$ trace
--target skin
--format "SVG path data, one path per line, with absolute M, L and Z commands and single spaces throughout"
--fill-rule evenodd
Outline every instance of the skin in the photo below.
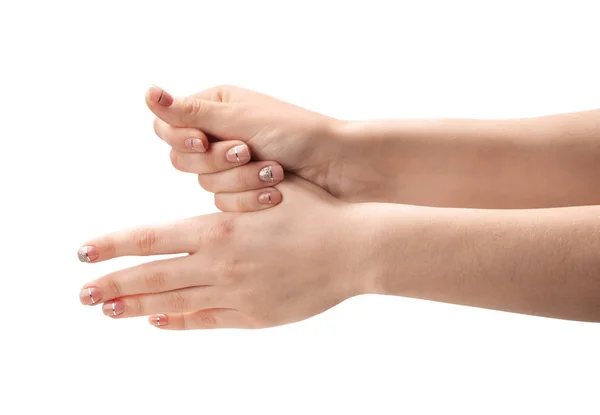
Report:
M 228 212 L 188 219 L 182 222 L 114 233 L 88 241 L 93 263 L 127 255 L 187 254 L 176 258 L 152 262 L 106 275 L 85 285 L 80 296 L 85 305 L 91 300 L 113 319 L 149 315 L 150 322 L 162 329 L 261 328 L 298 321 L 319 313 L 352 296 L 368 293 L 405 296 L 563 319 L 600 322 L 600 243 L 599 206 L 588 206 L 553 209 L 517 209 L 533 207 L 595 204 L 598 192 L 589 176 L 597 168 L 594 139 L 598 111 L 528 120 L 482 122 L 465 120 L 350 123 L 333 120 L 248 91 L 248 95 L 227 95 L 228 87 L 216 89 L 179 100 L 154 87 L 147 95 L 148 104 L 158 117 L 154 125 L 158 135 L 173 146 L 172 161 L 181 170 L 197 173 L 202 186 L 216 192 L 216 205 Z M 267 183 L 255 179 L 264 166 L 286 168 L 286 180 Z M 244 158 L 225 161 L 231 146 L 247 146 Z M 452 205 L 514 208 L 510 210 L 435 207 Z M 257 203 L 258 194 L 272 193 L 272 204 Z M 191 135 L 203 144 L 199 147 L 185 146 Z M 413 205 L 398 204 L 400 199 L 413 201 Z M 364 199 L 380 203 L 348 203 Z M 427 201 L 434 207 L 414 206 Z
M 224 213 L 202 216 L 171 224 L 118 232 L 88 241 L 85 245 L 94 247 L 97 262 L 128 255 L 189 254 L 184 256 L 147 263 L 112 273 L 85 285 L 81 295 L 82 302 L 88 299 L 88 288 L 92 288 L 97 304 L 104 303 L 103 310 L 114 319 L 166 313 L 161 329 L 187 329 L 228 327 L 257 328 L 273 326 L 301 320 L 321 312 L 352 296 L 367 291 L 360 276 L 366 272 L 366 252 L 360 253 L 358 246 L 349 250 L 354 232 L 351 205 L 336 199 L 318 187 L 299 178 L 291 177 L 281 187 L 287 198 L 275 209 L 242 214 Z M 114 316 L 112 304 L 117 301 L 116 310 L 123 313 Z
M 193 218 L 176 223 L 114 233 L 88 241 L 98 254 L 95 262 L 128 255 L 188 254 L 180 257 L 151 262 L 109 274 L 85 285 L 81 297 L 85 301 L 89 287 L 106 314 L 116 319 L 148 315 L 152 323 L 161 312 L 162 329 L 261 328 L 298 321 L 322 312 L 352 296 L 367 293 L 406 296 L 549 317 L 600 322 L 600 240 L 599 207 L 507 211 L 420 207 L 380 203 L 353 204 L 337 200 L 320 188 L 300 178 L 289 176 L 279 187 L 285 198 L 276 208 L 248 213 L 221 213 Z M 120 314 L 113 316 L 113 302 Z
M 422 120 L 344 121 L 326 117 L 258 93 L 231 86 L 219 86 L 188 97 L 175 98 L 158 88 L 151 88 L 146 97 L 147 106 L 156 114 L 155 127 L 157 134 L 172 146 L 171 158 L 176 169 L 199 174 L 200 186 L 216 194 L 216 202 L 224 210 L 237 210 L 230 201 L 240 189 L 239 183 L 251 182 L 257 170 L 252 164 L 229 172 L 235 165 L 230 163 L 225 170 L 219 166 L 227 147 L 247 144 L 254 160 L 281 165 L 287 171 L 314 183 L 339 199 L 352 202 L 385 202 L 440 207 L 497 208 L 543 208 L 600 204 L 600 145 L 597 139 L 600 134 L 600 110 L 523 119 L 505 120 L 470 120 L 466 119 Z M 203 154 L 188 151 L 183 142 L 190 136 L 200 136 L 209 145 L 206 135 L 217 141 Z M 246 190 L 254 190 L 254 186 L 240 186 Z

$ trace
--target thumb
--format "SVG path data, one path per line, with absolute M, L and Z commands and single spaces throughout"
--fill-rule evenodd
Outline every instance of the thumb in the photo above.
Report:
M 225 127 L 230 128 L 234 127 L 237 118 L 234 109 L 228 104 L 207 100 L 196 97 L 175 98 L 170 94 L 157 86 L 151 86 L 146 93 L 146 103 L 148 107 L 155 115 L 166 123 L 176 127 L 189 127 L 196 128 L 206 133 L 220 138 L 224 138 L 236 133 L 232 131 L 226 131 Z

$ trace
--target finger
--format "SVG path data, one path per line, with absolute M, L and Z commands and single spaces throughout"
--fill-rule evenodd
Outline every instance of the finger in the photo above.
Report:
M 241 134 L 238 130 L 239 110 L 235 104 L 230 104 L 203 99 L 196 96 L 176 98 L 160 88 L 153 86 L 146 92 L 146 104 L 155 115 L 166 123 L 176 127 L 191 127 L 196 128 L 206 133 L 223 139 L 234 138 L 236 134 Z
M 163 313 L 184 313 L 206 308 L 214 308 L 223 306 L 221 297 L 219 291 L 216 287 L 192 287 L 183 289 L 153 294 L 136 295 L 127 297 L 122 297 L 103 303 L 102 310 L 105 315 L 115 318 L 124 318 Z
M 263 210 L 278 205 L 282 200 L 282 195 L 277 189 L 270 187 L 269 188 L 235 193 L 215 193 L 215 206 L 220 210 L 226 212 L 249 212 Z
M 158 314 L 150 316 L 148 320 L 150 324 L 161 329 L 172 330 L 216 329 L 219 328 L 253 328 L 241 312 L 233 309 L 219 308 L 221 309 L 204 309 L 189 313 L 171 314 Z
M 154 129 L 157 136 L 167 142 L 174 149 L 180 152 L 205 152 L 209 147 L 209 143 L 208 139 L 204 133 L 198 129 L 186 127 L 174 127 L 166 123 L 159 118 L 155 118 L 154 123 Z
M 278 163 L 267 161 L 252 162 L 243 166 L 221 172 L 209 174 L 202 174 L 198 176 L 198 180 L 201 187 L 208 191 L 215 193 L 222 193 L 239 192 L 263 188 L 274 185 L 282 181 L 284 177 L 284 172 L 282 167 Z
M 218 241 L 224 236 L 231 232 L 232 218 L 223 214 L 214 214 L 190 218 L 169 224 L 149 226 L 115 232 L 88 241 L 78 251 L 78 259 L 83 262 L 98 262 L 124 256 L 138 256 L 161 255 L 184 253 L 194 253 L 202 243 L 208 243 Z
M 112 300 L 116 298 L 134 295 L 164 292 L 197 286 L 211 285 L 214 281 L 206 271 L 199 269 L 196 259 L 189 256 L 155 261 L 113 272 L 84 285 L 80 293 L 80 302 L 85 305 L 94 305 Z
M 170 152 L 171 162 L 176 169 L 184 172 L 200 174 L 215 173 L 241 166 L 249 162 L 251 158 L 249 147 L 241 141 L 234 140 L 234 141 L 213 142 L 210 149 L 207 153 L 185 153 L 177 151 L 174 149 Z

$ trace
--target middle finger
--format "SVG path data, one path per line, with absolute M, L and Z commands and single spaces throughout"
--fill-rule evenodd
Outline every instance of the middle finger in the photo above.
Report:
M 80 293 L 80 302 L 85 305 L 94 305 L 120 297 L 141 294 L 163 292 L 190 287 L 210 285 L 214 282 L 207 273 L 200 271 L 197 260 L 192 255 L 181 257 L 155 261 L 113 272 L 85 285 Z

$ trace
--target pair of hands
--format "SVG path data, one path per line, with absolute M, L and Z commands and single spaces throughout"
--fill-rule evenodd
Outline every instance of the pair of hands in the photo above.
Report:
M 319 313 L 352 296 L 371 291 L 369 279 L 368 252 L 353 241 L 364 217 L 359 205 L 343 202 L 360 196 L 361 183 L 348 184 L 342 178 L 349 166 L 360 170 L 360 160 L 347 158 L 357 145 L 343 141 L 344 123 L 247 90 L 226 86 L 212 89 L 181 99 L 174 98 L 165 91 L 153 87 L 147 92 L 146 103 L 156 117 L 155 132 L 172 146 L 171 159 L 176 169 L 198 174 L 201 187 L 215 193 L 216 206 L 225 212 L 192 218 L 170 224 L 116 232 L 87 241 L 79 251 L 79 259 L 85 262 L 97 262 L 128 255 L 143 256 L 173 254 L 187 255 L 147 263 L 115 272 L 84 285 L 79 298 L 84 305 L 102 305 L 103 313 L 115 319 L 148 315 L 150 323 L 163 329 L 240 328 L 262 328 L 301 320 Z M 291 173 L 283 180 L 284 170 Z

